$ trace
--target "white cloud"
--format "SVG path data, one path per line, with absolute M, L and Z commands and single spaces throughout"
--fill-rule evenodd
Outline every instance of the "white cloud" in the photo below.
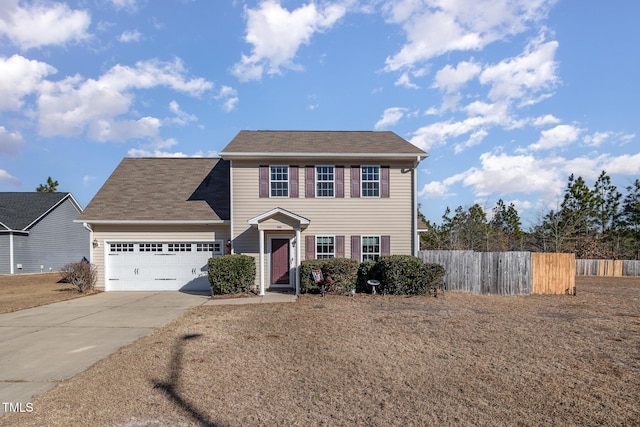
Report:
M 21 183 L 19 179 L 13 176 L 6 171 L 7 170 L 0 169 L 0 184 L 6 184 L 18 186 Z
M 560 123 L 560 119 L 557 118 L 551 114 L 548 114 L 544 116 L 537 117 L 532 120 L 532 124 L 537 127 Z
M 30 60 L 19 55 L 14 55 L 8 58 L 0 57 L 0 111 L 4 111 L 9 110 L 16 111 L 22 108 L 23 104 L 23 98 L 38 91 L 43 78 L 50 74 L 56 73 L 56 69 L 48 64 L 34 60 Z
M 142 38 L 142 33 L 136 30 L 132 30 L 128 31 L 124 31 L 119 37 L 119 41 L 123 43 L 128 43 L 139 42 Z
M 489 133 L 485 129 L 480 129 L 472 134 L 466 142 L 459 144 L 454 145 L 454 153 L 458 154 L 469 148 L 480 144 Z
M 218 94 L 215 98 L 219 100 L 223 101 L 223 109 L 228 112 L 235 110 L 239 101 L 239 99 L 237 95 L 237 91 L 233 88 L 225 85 L 223 85 L 220 90 Z
M 187 124 L 198 120 L 197 116 L 189 114 L 181 110 L 179 104 L 173 99 L 169 104 L 170 111 L 174 113 L 175 117 L 165 120 L 168 122 L 182 126 Z
M 464 186 L 472 187 L 476 197 L 482 197 L 494 194 L 525 193 L 525 194 L 538 193 L 544 198 L 553 198 L 561 194 L 564 183 L 565 160 L 561 158 L 550 158 L 538 159 L 531 155 L 509 155 L 502 153 L 485 153 L 480 156 L 481 167 L 477 168 L 471 168 L 467 173 L 463 181 Z
M 491 43 L 522 32 L 546 16 L 550 6 L 556 0 L 465 0 L 451 1 L 429 0 L 387 0 L 382 7 L 388 22 L 401 25 L 406 34 L 407 42 L 397 54 L 386 59 L 386 71 L 393 71 L 412 67 L 417 63 L 427 61 L 432 58 L 453 51 L 479 50 Z
M 374 127 L 376 130 L 383 129 L 396 125 L 404 116 L 408 110 L 406 108 L 398 107 L 392 107 L 384 110 L 382 117 L 375 125 Z
M 630 175 L 640 175 L 640 152 L 635 154 L 626 154 L 607 159 L 601 167 L 596 170 L 606 170 L 608 174 Z
M 132 157 L 161 157 L 166 158 L 170 157 L 172 158 L 177 157 L 181 158 L 190 157 L 202 157 L 202 152 L 198 152 L 191 155 L 186 154 L 180 151 L 168 151 L 168 149 L 178 144 L 177 140 L 170 138 L 165 140 L 161 139 L 157 139 L 141 145 L 139 148 L 134 148 L 127 151 L 128 155 Z M 213 152 L 209 152 L 210 155 Z
M 585 135 L 583 139 L 584 143 L 587 145 L 596 147 L 600 145 L 605 141 L 610 138 L 611 134 L 612 133 L 606 132 L 596 132 L 592 135 Z
M 137 63 L 134 67 L 116 65 L 96 80 L 92 79 L 84 79 L 78 75 L 55 82 L 43 82 L 38 100 L 38 122 L 40 134 L 44 136 L 66 136 L 79 135 L 86 131 L 90 138 L 99 141 L 121 141 L 133 138 L 145 138 L 157 136 L 161 124 L 160 120 L 152 117 L 132 118 L 126 119 L 121 116 L 131 113 L 134 96 L 133 90 L 149 89 L 162 86 L 193 96 L 198 96 L 212 88 L 213 84 L 201 78 L 189 79 L 185 77 L 185 71 L 180 61 L 162 62 L 152 60 Z
M 0 126 L 0 155 L 8 155 L 12 156 L 17 154 L 24 145 L 24 141 L 22 135 L 18 132 L 10 132 L 6 130 L 4 126 Z
M 265 71 L 268 74 L 280 74 L 283 68 L 296 70 L 302 68 L 292 62 L 302 44 L 309 44 L 312 37 L 315 33 L 331 28 L 346 12 L 346 8 L 339 4 L 328 4 L 322 8 L 318 8 L 315 3 L 306 4 L 290 12 L 274 0 L 266 0 L 261 2 L 257 9 L 246 8 L 247 25 L 245 41 L 253 46 L 251 55 L 242 55 L 241 61 L 235 64 L 232 70 L 233 74 L 243 81 L 260 79 Z
M 86 175 L 82 177 L 83 186 L 87 187 L 92 184 L 93 180 L 94 182 L 96 178 L 95 176 Z
M 469 144 L 480 141 L 484 138 L 487 128 L 499 125 L 508 128 L 513 128 L 521 125 L 509 115 L 507 103 L 497 103 L 489 104 L 479 101 L 475 101 L 462 109 L 467 112 L 469 117 L 463 120 L 457 121 L 451 120 L 433 123 L 429 125 L 422 127 L 415 131 L 411 140 L 413 144 L 423 149 L 428 150 L 434 146 L 445 144 L 451 140 L 467 134 L 473 133 L 476 135 L 468 140 L 467 143 L 458 147 L 463 148 Z
M 528 45 L 524 53 L 518 57 L 506 59 L 495 65 L 486 67 L 480 75 L 480 82 L 491 86 L 488 96 L 491 100 L 512 99 L 522 99 L 522 105 L 530 105 L 545 99 L 548 95 L 535 96 L 538 92 L 548 90 L 554 87 L 559 81 L 556 71 L 555 53 L 558 47 L 558 41 L 542 43 L 543 36 Z
M 451 67 L 451 65 L 447 65 L 436 73 L 436 74 L 433 86 L 441 89 L 449 93 L 459 90 L 465 83 L 474 78 L 481 72 L 481 66 L 473 62 L 465 62 L 467 61 L 458 63 L 456 68 Z
M 570 144 L 576 141 L 584 130 L 572 125 L 558 125 L 553 128 L 541 132 L 541 136 L 537 143 L 529 145 L 528 149 L 535 150 L 549 149 L 562 147 Z
M 396 86 L 400 86 L 411 89 L 419 89 L 419 86 L 411 81 L 409 74 L 405 72 L 406 73 L 402 73 L 400 77 L 398 78 L 394 84 Z
M 116 9 L 118 10 L 125 9 L 131 11 L 133 11 L 137 10 L 138 6 L 139 0 L 111 0 L 111 2 Z
M 11 42 L 24 50 L 50 45 L 64 45 L 69 42 L 76 42 L 84 40 L 90 37 L 87 31 L 91 21 L 90 15 L 87 11 L 70 9 L 65 3 L 43 3 L 29 4 L 23 7 L 19 5 L 17 1 L 5 1 L 3 5 L 5 9 L 0 16 L 0 34 L 4 34 Z

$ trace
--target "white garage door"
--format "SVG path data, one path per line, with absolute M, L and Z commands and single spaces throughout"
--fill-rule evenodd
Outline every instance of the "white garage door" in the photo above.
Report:
M 153 291 L 160 290 L 207 291 L 211 288 L 208 279 L 208 259 L 212 257 L 222 255 L 222 241 L 208 242 L 114 242 L 108 244 L 107 275 L 106 291 Z

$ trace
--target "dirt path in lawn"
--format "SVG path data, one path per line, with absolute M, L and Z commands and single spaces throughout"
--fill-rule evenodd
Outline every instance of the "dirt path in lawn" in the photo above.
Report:
M 9 413 L 0 419 L 0 426 L 45 425 L 184 426 L 345 425 L 383 426 L 462 425 L 622 425 L 640 425 L 640 279 L 577 278 L 577 296 L 492 297 L 449 292 L 445 298 L 375 296 L 337 297 L 303 296 L 294 304 L 197 307 L 163 328 L 121 350 L 32 402 L 32 413 Z

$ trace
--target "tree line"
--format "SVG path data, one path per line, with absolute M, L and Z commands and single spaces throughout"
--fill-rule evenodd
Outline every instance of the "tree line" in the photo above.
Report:
M 432 223 L 419 213 L 426 226 L 426 231 L 421 233 L 421 249 L 493 251 L 519 251 L 575 253 L 577 258 L 590 259 L 640 259 L 640 180 L 636 179 L 634 183 L 626 187 L 624 196 L 612 183 L 606 172 L 602 171 L 592 188 L 588 186 L 582 177 L 569 176 L 562 201 L 557 208 L 540 215 L 535 223 L 527 231 L 523 230 L 520 216 L 512 202 L 508 205 L 500 199 L 492 209 L 490 217 L 478 203 L 466 208 L 460 206 L 452 212 L 447 206 L 440 225 Z

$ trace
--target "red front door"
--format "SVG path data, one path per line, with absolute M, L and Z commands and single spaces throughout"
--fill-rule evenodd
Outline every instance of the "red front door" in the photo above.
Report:
M 290 285 L 289 264 L 290 255 L 289 250 L 289 239 L 271 239 L 271 276 L 273 284 L 282 285 Z

